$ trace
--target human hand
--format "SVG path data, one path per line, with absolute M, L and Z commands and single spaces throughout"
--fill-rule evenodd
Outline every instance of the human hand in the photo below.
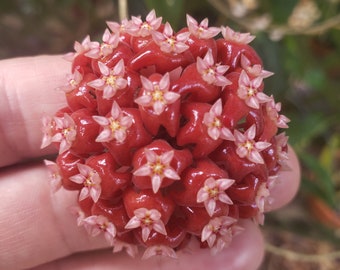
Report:
M 58 56 L 39 56 L 0 61 L 0 192 L 1 196 L 0 217 L 0 269 L 94 269 L 167 269 L 233 269 L 257 269 L 262 260 L 264 253 L 264 243 L 257 225 L 249 221 L 243 221 L 244 232 L 234 238 L 230 246 L 214 257 L 208 249 L 199 249 L 195 243 L 190 243 L 189 252 L 180 252 L 178 260 L 156 258 L 140 262 L 122 254 L 112 254 L 112 250 L 102 238 L 93 238 L 76 225 L 75 217 L 69 213 L 69 207 L 76 204 L 78 194 L 62 190 L 54 194 L 51 193 L 46 169 L 42 162 L 42 158 L 56 153 L 53 147 L 40 150 L 41 136 L 41 119 L 43 114 L 51 115 L 66 103 L 63 95 L 53 89 L 64 84 L 65 72 L 70 70 L 70 64 Z M 292 149 L 289 149 L 290 163 L 292 170 L 279 173 L 279 181 L 272 191 L 273 203 L 267 206 L 268 212 L 286 205 L 294 196 L 299 184 L 300 173 L 297 159 Z

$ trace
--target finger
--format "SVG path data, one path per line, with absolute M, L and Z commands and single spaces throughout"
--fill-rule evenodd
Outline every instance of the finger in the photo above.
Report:
M 279 178 L 277 179 L 275 184 L 271 190 L 271 197 L 272 199 L 271 203 L 267 203 L 265 207 L 266 211 L 272 211 L 276 209 L 280 208 L 289 203 L 295 196 L 299 188 L 301 175 L 299 162 L 295 152 L 291 146 L 288 150 L 289 162 L 290 170 L 282 171 L 278 174 Z
M 41 119 L 44 114 L 53 115 L 60 108 L 66 105 L 64 94 L 54 88 L 65 84 L 65 74 L 70 72 L 70 63 L 62 59 L 62 56 L 39 56 L 13 59 L 0 61 L 0 149 L 1 153 L 0 158 L 0 167 L 10 165 L 24 159 L 48 154 L 56 150 L 52 147 L 40 151 L 41 137 L 42 139 L 41 126 Z
M 142 261 L 138 259 L 133 259 L 123 254 L 116 255 L 112 254 L 112 250 L 104 250 L 88 253 L 80 254 L 76 254 L 69 257 L 34 268 L 33 270 L 46 270 L 67 269 L 80 270 L 85 269 L 118 270 L 128 269 L 151 270 L 155 269 L 170 270 L 176 269 L 181 270 L 186 270 L 190 269 L 201 270 L 212 269 L 217 270 L 221 269 L 226 270 L 253 270 L 258 268 L 263 258 L 263 240 L 260 232 L 256 225 L 249 221 L 242 221 L 242 225 L 245 229 L 242 233 L 234 238 L 230 246 L 224 249 L 222 252 L 212 256 L 209 249 L 199 249 L 197 243 L 192 242 L 189 250 L 185 252 L 178 252 L 178 259 L 171 259 L 160 257 L 155 257 L 148 260 Z
M 97 238 L 89 237 L 83 228 L 76 227 L 76 217 L 69 212 L 70 207 L 76 205 L 76 193 L 70 191 L 62 190 L 54 194 L 51 194 L 45 167 L 41 165 L 36 165 L 31 167 L 23 166 L 19 168 L 2 170 L 0 173 L 0 192 L 1 196 L 0 221 L 0 269 L 25 269 L 31 267 L 69 255 L 75 252 L 107 247 L 106 241 L 102 238 Z

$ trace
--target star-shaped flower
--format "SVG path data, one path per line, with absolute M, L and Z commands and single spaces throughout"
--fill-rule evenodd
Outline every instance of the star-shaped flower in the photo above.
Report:
M 174 156 L 174 151 L 172 150 L 165 152 L 160 155 L 158 155 L 153 151 L 145 147 L 145 155 L 147 160 L 146 164 L 143 165 L 134 171 L 133 175 L 138 176 L 150 176 L 151 180 L 152 188 L 154 193 L 157 193 L 162 183 L 162 181 L 165 177 L 174 180 L 178 180 L 181 178 L 174 169 L 170 165 L 171 162 Z
M 62 179 L 58 165 L 54 162 L 49 160 L 44 160 L 44 163 L 48 171 L 50 181 L 52 192 L 56 192 L 57 191 L 61 188 L 62 184 Z
M 157 30 L 160 26 L 162 22 L 162 17 L 156 17 L 156 15 L 155 10 L 151 10 L 146 17 L 145 23 L 140 17 L 138 17 L 132 16 L 129 24 L 126 30 L 130 35 L 144 37 L 151 35 L 152 32 Z
M 83 187 L 80 192 L 79 196 L 79 200 L 83 200 L 88 197 L 91 197 L 94 202 L 97 202 L 100 196 L 101 192 L 101 179 L 98 173 L 88 165 L 77 163 L 77 166 L 80 173 L 69 178 L 72 181 L 79 184 L 83 184 Z
M 108 220 L 108 218 L 102 215 L 91 215 L 93 216 L 86 217 L 83 222 L 84 222 L 84 226 L 91 236 L 96 236 L 100 234 L 100 233 L 104 233 L 104 236 L 107 241 L 110 245 L 113 245 L 116 234 L 117 233 L 116 228 L 114 224 Z
M 84 225 L 84 221 L 86 217 L 86 216 L 83 210 L 78 206 L 74 206 L 70 207 L 70 213 L 76 216 L 76 221 L 78 227 L 79 225 L 79 227 Z
M 63 58 L 68 61 L 72 62 L 77 56 L 85 53 L 90 50 L 90 48 L 97 42 L 92 42 L 89 35 L 87 35 L 80 44 L 77 40 L 76 42 L 75 40 L 74 47 L 75 52 L 72 52 L 65 54 Z
M 153 82 L 141 75 L 141 80 L 144 91 L 143 95 L 135 99 L 136 103 L 143 107 L 152 107 L 155 114 L 159 115 L 165 110 L 166 106 L 175 102 L 180 98 L 180 94 L 173 92 L 169 91 L 170 83 L 170 78 L 169 73 L 165 73 L 158 83 Z
M 161 50 L 162 51 L 166 53 L 171 53 L 178 54 L 182 53 L 188 49 L 189 49 L 189 45 L 185 44 L 185 43 L 188 39 L 190 35 L 190 32 L 185 32 L 175 35 L 171 26 L 168 22 L 166 22 L 164 28 L 163 33 L 156 31 L 155 30 L 152 34 L 154 42 L 159 45 Z
M 76 69 L 75 70 L 73 74 L 67 74 L 66 76 L 67 84 L 66 84 L 63 86 L 57 88 L 57 90 L 60 90 L 66 92 L 64 93 L 68 93 L 77 88 L 81 82 L 83 78 L 82 74 Z
M 103 63 L 99 61 L 98 66 L 102 75 L 101 78 L 88 82 L 88 85 L 96 89 L 104 91 L 103 92 L 103 98 L 105 99 L 109 99 L 113 97 L 116 93 L 118 90 L 123 89 L 127 86 L 127 81 L 124 77 L 125 71 L 125 67 L 124 60 L 122 59 L 111 69 L 108 67 Z
M 285 132 L 283 132 L 275 136 L 276 144 L 276 149 L 278 162 L 281 166 L 282 171 L 283 170 L 286 170 L 290 168 L 288 162 L 289 164 L 289 157 L 287 151 L 288 136 L 286 136 Z
M 176 259 L 178 258 L 176 253 L 173 249 L 168 246 L 162 245 L 153 245 L 155 246 L 151 246 L 146 249 L 142 257 L 143 260 L 148 259 L 154 256 L 161 256 L 168 257 Z
M 272 144 L 268 142 L 264 142 L 258 141 L 257 143 L 254 139 L 256 134 L 256 128 L 255 124 L 254 124 L 246 130 L 243 134 L 239 131 L 238 130 L 234 130 L 235 143 L 237 147 L 236 152 L 238 156 L 242 158 L 246 158 L 251 161 L 255 163 L 261 164 L 265 164 L 260 152 L 265 149 L 271 145 Z
M 264 223 L 264 215 L 265 207 L 266 203 L 270 203 L 270 192 L 267 186 L 267 183 L 262 183 L 259 187 L 255 198 L 255 202 L 258 209 L 258 212 L 256 218 L 255 216 L 255 220 L 260 224 L 263 225 Z
M 246 104 L 250 107 L 255 109 L 259 109 L 261 103 L 265 103 L 271 100 L 269 96 L 259 90 L 259 86 L 260 87 L 262 83 L 263 77 L 257 77 L 252 80 L 250 80 L 249 76 L 245 70 L 242 70 L 238 81 L 239 87 L 237 91 L 238 96 L 245 101 Z
M 216 140 L 220 138 L 226 140 L 234 141 L 234 137 L 232 133 L 228 128 L 223 126 L 222 121 L 222 103 L 221 99 L 218 99 L 213 105 L 210 109 L 209 112 L 205 113 L 203 118 L 203 122 L 207 127 L 207 131 L 209 136 L 214 140 Z
M 233 235 L 232 225 L 238 220 L 227 216 L 219 216 L 221 217 L 216 217 L 210 220 L 208 224 L 204 226 L 201 235 L 201 242 L 207 241 L 208 245 L 212 250 L 213 254 L 221 251 L 227 246 L 231 243 Z
M 114 33 L 119 35 L 119 39 L 122 40 L 124 40 L 124 34 L 126 34 L 130 24 L 131 24 L 131 21 L 125 18 L 120 23 L 113 21 L 107 21 L 106 23 L 110 30 Z
M 53 131 L 55 130 L 56 124 L 54 118 L 47 115 L 44 115 L 42 119 L 42 131 L 43 135 L 42 142 L 40 147 L 43 148 L 44 148 L 51 144 L 52 143 Z
M 273 75 L 273 72 L 271 72 L 264 70 L 263 69 L 262 65 L 258 64 L 253 65 L 252 66 L 250 61 L 243 53 L 241 56 L 241 66 L 246 72 L 254 77 L 260 77 L 264 79 Z
M 70 115 L 66 113 L 65 113 L 63 117 L 54 117 L 55 126 L 58 132 L 55 133 L 51 139 L 52 142 L 56 142 L 60 143 L 59 150 L 59 154 L 60 154 L 68 150 L 72 146 L 72 142 L 75 140 L 76 136 L 76 126 L 74 121 Z
M 227 40 L 242 44 L 247 44 L 249 43 L 255 39 L 255 36 L 251 35 L 249 34 L 251 33 L 243 33 L 237 32 L 231 29 L 231 28 L 227 26 L 225 27 L 221 27 L 221 32 L 224 39 Z
M 213 38 L 221 32 L 221 28 L 215 27 L 209 27 L 208 24 L 208 18 L 203 19 L 198 25 L 198 23 L 194 18 L 187 14 L 186 16 L 187 24 L 190 33 L 200 39 L 209 39 Z
M 85 53 L 86 56 L 95 59 L 102 58 L 107 56 L 110 55 L 113 51 L 118 45 L 120 40 L 119 37 L 119 33 L 112 33 L 107 29 L 105 29 L 102 39 L 103 42 L 99 43 L 100 42 L 93 42 L 91 43 L 89 51 Z
M 282 128 L 288 128 L 288 127 L 287 123 L 291 122 L 290 121 L 286 116 L 278 114 L 281 110 L 281 103 L 275 103 L 273 96 L 270 96 L 270 100 L 266 103 L 266 109 L 267 113 L 271 119 L 275 122 L 277 127 Z
M 227 70 L 228 70 L 229 66 L 225 65 L 215 64 L 211 49 L 209 49 L 203 59 L 197 56 L 197 60 L 196 64 L 197 70 L 201 75 L 204 81 L 208 82 L 207 83 L 222 87 L 222 88 L 226 86 L 226 85 L 230 85 L 231 83 L 224 75 Z
M 164 235 L 168 235 L 167 234 L 163 221 L 161 219 L 161 214 L 158 210 L 154 209 L 139 208 L 134 211 L 134 215 L 125 226 L 125 229 L 134 229 L 140 227 L 141 227 L 142 231 L 142 238 L 144 242 L 146 242 L 152 230 L 156 230 L 155 231 Z
M 209 216 L 213 216 L 215 209 L 216 205 L 216 201 L 219 201 L 226 204 L 233 204 L 232 200 L 229 197 L 225 192 L 230 186 L 234 184 L 235 180 L 225 178 L 215 179 L 212 177 L 210 177 L 205 180 L 204 185 L 198 192 L 197 195 L 197 202 L 199 203 L 203 202 L 207 211 L 209 215 Z
M 120 240 L 116 238 L 115 237 L 113 244 L 113 253 L 116 253 L 122 251 L 124 248 L 126 252 L 130 257 L 135 258 L 138 253 L 138 249 L 137 245 L 131 244 Z
M 126 138 L 126 133 L 133 123 L 133 118 L 123 113 L 121 109 L 115 100 L 114 102 L 109 116 L 103 117 L 105 116 L 93 116 L 93 118 L 98 124 L 102 126 L 103 130 L 100 133 L 96 139 L 96 142 L 108 142 L 115 139 L 119 143 L 123 143 Z

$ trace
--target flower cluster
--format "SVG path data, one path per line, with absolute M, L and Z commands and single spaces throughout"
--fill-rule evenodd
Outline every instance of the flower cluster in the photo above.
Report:
M 71 73 L 66 76 L 66 84 L 59 88 L 66 97 L 67 106 L 44 118 L 42 148 L 52 144 L 57 148 L 59 153 L 55 161 L 45 161 L 54 192 L 62 188 L 78 193 L 77 224 L 84 227 L 93 237 L 102 233 L 115 252 L 123 250 L 135 257 L 140 247 L 144 247 L 143 259 L 156 255 L 175 257 L 178 250 L 184 248 L 189 237 L 197 238 L 203 248 L 210 248 L 214 254 L 227 247 L 242 230 L 238 223 L 240 219 L 251 219 L 260 224 L 264 221 L 265 203 L 271 201 L 270 192 L 280 170 L 287 168 L 287 136 L 278 130 L 288 127 L 289 119 L 280 113 L 281 104 L 275 102 L 274 97 L 264 93 L 264 79 L 273 74 L 264 70 L 261 59 L 249 44 L 255 37 L 247 33 L 234 32 L 230 27 L 209 27 L 207 18 L 199 22 L 187 14 L 187 26 L 176 33 L 168 22 L 162 23 L 162 19 L 151 10 L 144 21 L 140 16 L 118 22 L 108 22 L 101 42 L 92 41 L 88 35 L 82 42 L 75 42 L 74 51 L 64 57 L 72 63 Z

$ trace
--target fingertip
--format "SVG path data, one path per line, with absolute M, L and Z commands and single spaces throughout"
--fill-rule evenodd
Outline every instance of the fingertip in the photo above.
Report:
M 178 259 L 162 257 L 153 257 L 147 260 L 133 259 L 125 254 L 112 254 L 112 249 L 100 250 L 95 251 L 75 254 L 69 257 L 53 262 L 46 264 L 33 270 L 71 269 L 75 270 L 88 269 L 102 269 L 100 270 L 125 269 L 154 270 L 188 270 L 192 269 L 197 270 L 204 270 L 208 269 L 217 270 L 253 270 L 258 269 L 262 262 L 264 255 L 264 241 L 258 226 L 249 220 L 242 220 L 239 225 L 245 229 L 243 232 L 234 238 L 230 246 L 225 248 L 223 251 L 215 255 L 211 255 L 210 249 L 200 249 L 198 242 L 192 241 L 189 245 L 189 249 L 178 252 Z
M 264 255 L 264 240 L 258 226 L 249 220 L 241 220 L 239 225 L 244 228 L 243 232 L 233 238 L 231 244 L 218 254 L 212 256 L 210 249 L 201 249 L 197 240 L 190 241 L 188 248 L 178 252 L 178 259 L 160 258 L 155 257 L 143 262 L 139 267 L 140 270 L 145 269 L 151 269 L 174 270 L 172 269 L 185 270 L 189 269 L 202 270 L 210 269 L 219 270 L 254 270 L 258 268 L 262 262 Z
M 289 160 L 289 164 L 290 170 L 283 170 L 278 173 L 278 177 L 277 181 L 271 190 L 271 194 L 272 202 L 267 204 L 265 208 L 267 212 L 275 210 L 282 207 L 287 204 L 293 200 L 297 193 L 299 188 L 301 175 L 300 166 L 297 155 L 290 145 L 288 149 Z

